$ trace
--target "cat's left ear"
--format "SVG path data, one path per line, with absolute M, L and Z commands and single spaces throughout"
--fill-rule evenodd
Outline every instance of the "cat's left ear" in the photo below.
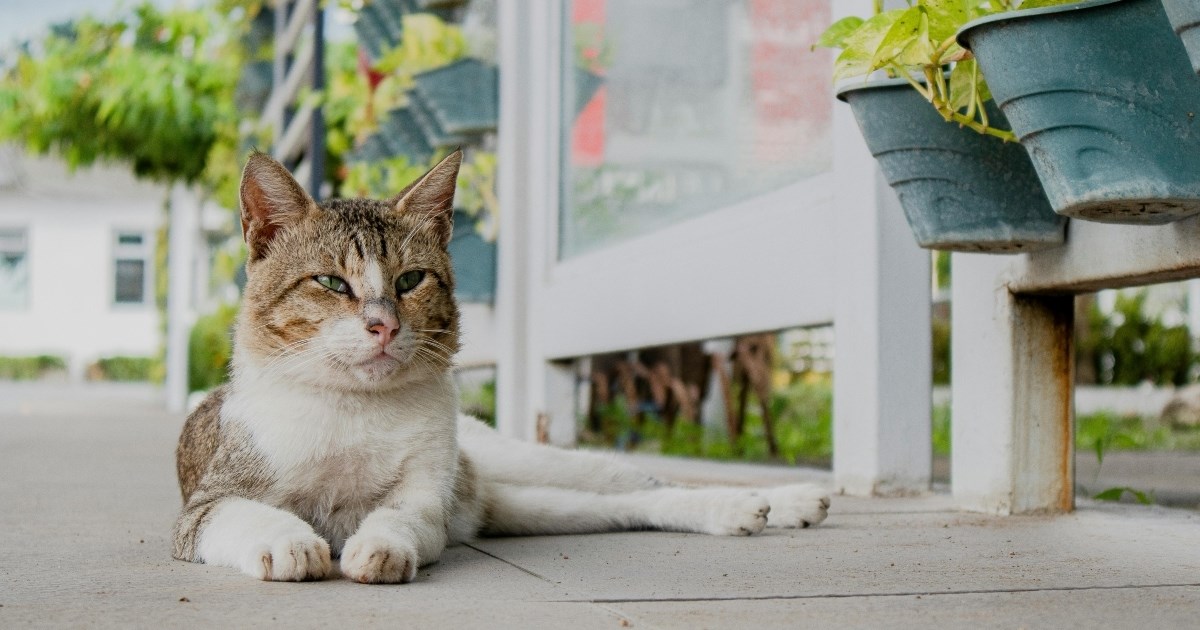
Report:
M 463 156 L 462 150 L 456 150 L 441 161 L 427 173 L 403 191 L 392 200 L 393 212 L 400 214 L 414 214 L 428 218 L 429 228 L 435 231 L 443 248 L 449 243 L 453 230 L 453 201 L 457 177 Z

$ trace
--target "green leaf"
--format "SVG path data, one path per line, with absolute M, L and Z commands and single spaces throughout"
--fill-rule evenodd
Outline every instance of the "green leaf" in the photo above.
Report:
M 1080 1 L 1078 0 L 1026 0 L 1019 5 L 1018 9 L 1030 9 L 1070 4 Z
M 882 68 L 894 63 L 899 63 L 898 58 L 907 51 L 922 38 L 922 28 L 923 24 L 926 37 L 928 32 L 928 25 L 920 6 L 915 6 L 903 11 L 891 25 L 880 42 L 871 59 L 871 70 Z
M 978 94 L 979 102 L 986 102 L 992 99 L 985 80 L 974 59 L 968 59 L 956 63 L 951 71 L 950 82 L 950 105 L 956 112 L 969 106 L 974 96 Z
M 921 0 L 920 4 L 924 7 L 929 21 L 929 34 L 933 41 L 939 43 L 955 35 L 960 27 L 975 16 L 974 8 L 979 3 L 969 0 Z
M 844 78 L 868 74 L 877 68 L 872 67 L 872 60 L 881 42 L 897 19 L 906 10 L 898 9 L 878 14 L 869 19 L 858 28 L 843 39 L 844 49 L 835 62 L 833 77 L 834 81 Z
M 1127 492 L 1133 495 L 1135 500 L 1142 505 L 1149 505 L 1153 503 L 1152 499 L 1147 493 L 1128 487 L 1112 487 L 1093 496 L 1094 499 L 1104 501 L 1119 501 L 1123 496 Z
M 864 20 L 856 16 L 851 16 L 841 19 L 834 23 L 823 33 L 812 47 L 814 49 L 818 47 L 831 48 L 844 48 L 844 40 L 857 29 L 864 24 Z

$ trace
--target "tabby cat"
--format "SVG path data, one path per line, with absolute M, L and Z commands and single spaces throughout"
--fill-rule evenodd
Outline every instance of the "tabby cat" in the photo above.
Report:
M 452 234 L 452 201 L 462 153 L 455 152 L 390 200 L 334 199 L 317 205 L 282 166 L 263 153 L 251 154 L 240 184 L 242 227 L 249 251 L 244 302 L 236 327 L 231 382 L 211 393 L 185 422 L 177 449 L 177 471 L 184 504 L 173 533 L 173 555 L 179 559 L 231 567 L 263 580 L 314 580 L 333 575 L 335 557 L 342 576 L 365 583 L 409 582 L 419 567 L 436 561 L 446 546 L 480 535 L 565 534 L 652 528 L 723 535 L 752 535 L 767 526 L 804 527 L 824 521 L 830 499 L 816 486 L 795 485 L 763 490 L 679 487 L 663 483 L 626 464 L 599 454 L 567 451 L 506 438 L 475 419 L 459 414 L 451 364 L 459 343 L 459 318 L 447 245 Z

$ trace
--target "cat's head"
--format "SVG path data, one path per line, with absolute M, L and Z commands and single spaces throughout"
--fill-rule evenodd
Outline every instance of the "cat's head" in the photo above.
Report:
M 261 152 L 252 154 L 244 169 L 240 191 L 243 234 L 248 245 L 247 282 L 236 334 L 234 373 L 274 377 L 310 385 L 350 391 L 385 390 L 447 371 L 459 346 L 459 314 L 453 294 L 454 280 L 447 245 L 451 236 L 455 182 L 462 156 L 457 150 L 391 200 L 337 199 L 317 204 L 279 163 Z

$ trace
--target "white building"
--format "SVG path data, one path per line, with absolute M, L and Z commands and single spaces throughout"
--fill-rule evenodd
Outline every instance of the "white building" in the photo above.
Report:
M 55 355 L 66 359 L 72 379 L 81 379 L 87 366 L 100 358 L 115 356 L 157 356 L 161 341 L 159 317 L 154 302 L 154 256 L 156 233 L 162 219 L 166 188 L 134 180 L 126 166 L 94 167 L 70 173 L 62 161 L 49 158 L 30 158 L 11 148 L 0 150 L 0 356 Z

